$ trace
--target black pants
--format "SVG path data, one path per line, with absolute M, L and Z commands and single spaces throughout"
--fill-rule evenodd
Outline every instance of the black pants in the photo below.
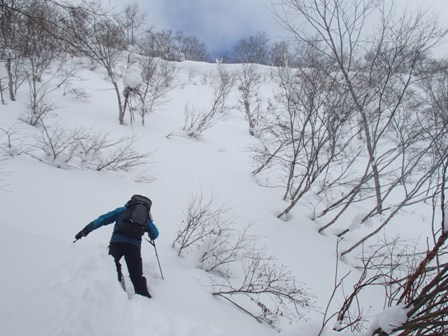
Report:
M 141 253 L 141 249 L 131 244 L 123 243 L 110 243 L 109 248 L 109 254 L 113 256 L 116 265 L 118 276 L 119 281 L 121 281 L 123 276 L 121 270 L 120 259 L 124 256 L 125 260 L 134 288 L 136 294 L 139 294 L 150 298 L 151 296 L 148 291 L 147 286 L 146 279 L 143 275 L 143 271 Z

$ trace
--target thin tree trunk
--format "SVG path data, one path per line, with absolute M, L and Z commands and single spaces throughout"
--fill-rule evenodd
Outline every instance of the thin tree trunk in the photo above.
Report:
M 0 79 L 0 96 L 2 104 L 3 105 L 5 105 L 4 95 L 3 94 L 3 88 L 1 78 Z
M 8 75 L 8 81 L 9 93 L 11 101 L 15 101 L 16 100 L 14 90 L 14 83 L 12 71 L 12 65 L 11 67 L 12 61 L 11 57 L 8 57 L 6 63 L 6 67 Z
M 119 121 L 120 125 L 123 125 L 124 123 L 125 109 L 122 105 L 121 98 L 121 94 L 118 85 L 116 81 L 112 79 L 112 77 L 111 76 L 112 83 L 114 87 L 115 92 L 117 97 L 119 112 Z
M 374 181 L 376 198 L 377 202 L 377 207 L 378 213 L 382 214 L 382 204 L 381 187 L 380 178 L 375 156 L 375 149 L 373 146 L 373 142 L 366 113 L 364 109 L 360 103 L 357 95 L 356 94 L 349 76 L 344 66 L 338 56 L 337 58 L 342 72 L 346 82 L 351 96 L 355 104 L 357 110 L 361 116 L 362 125 L 366 139 L 365 139 L 367 150 L 369 157 L 369 163 L 372 169 L 373 177 Z

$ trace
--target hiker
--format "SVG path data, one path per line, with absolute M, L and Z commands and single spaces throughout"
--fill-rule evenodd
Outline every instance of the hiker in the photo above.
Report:
M 118 275 L 118 279 L 124 288 L 124 279 L 121 270 L 120 259 L 124 256 L 133 286 L 136 294 L 151 298 L 150 294 L 147 287 L 146 279 L 143 275 L 143 270 L 141 254 L 141 243 L 143 234 L 147 232 L 151 241 L 155 240 L 159 234 L 157 227 L 154 225 L 150 211 L 152 203 L 150 199 L 144 196 L 138 195 L 134 195 L 124 206 L 102 215 L 90 223 L 75 236 L 75 241 L 80 239 L 99 227 L 110 224 L 115 222 L 115 224 L 109 247 L 109 253 L 114 258 Z

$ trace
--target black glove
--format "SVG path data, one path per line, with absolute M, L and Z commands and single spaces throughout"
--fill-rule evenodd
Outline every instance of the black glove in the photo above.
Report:
M 87 226 L 79 232 L 75 237 L 76 240 L 78 240 L 82 238 L 83 237 L 87 236 L 90 232 L 90 231 L 87 227 Z

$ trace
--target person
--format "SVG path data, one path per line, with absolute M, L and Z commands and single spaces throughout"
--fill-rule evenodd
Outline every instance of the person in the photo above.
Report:
M 142 236 L 136 237 L 132 237 L 127 234 L 120 228 L 126 220 L 129 215 L 129 209 L 138 202 L 143 205 L 143 201 L 150 201 L 146 208 L 147 210 L 146 223 L 144 230 L 152 241 L 158 238 L 159 232 L 157 228 L 153 222 L 150 210 L 152 202 L 147 197 L 139 195 L 134 195 L 125 205 L 98 217 L 83 228 L 75 237 L 75 242 L 83 237 L 85 237 L 91 232 L 105 225 L 115 223 L 109 247 L 109 253 L 114 259 L 118 275 L 119 282 L 123 285 L 124 281 L 123 275 L 121 271 L 121 266 L 120 259 L 124 257 L 129 273 L 131 281 L 134 287 L 135 293 L 146 297 L 151 298 L 147 285 L 146 279 L 143 274 L 143 270 L 141 252 L 141 246 Z

